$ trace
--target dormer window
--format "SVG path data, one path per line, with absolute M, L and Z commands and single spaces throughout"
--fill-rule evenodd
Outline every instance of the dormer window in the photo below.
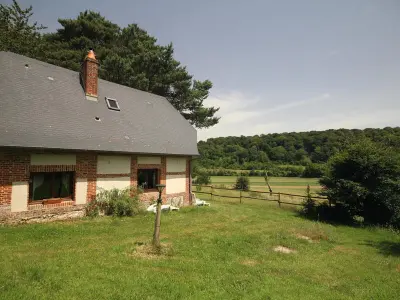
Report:
M 114 99 L 106 97 L 105 99 L 108 107 L 111 111 L 112 110 L 120 111 L 120 108 L 118 103 L 116 99 Z

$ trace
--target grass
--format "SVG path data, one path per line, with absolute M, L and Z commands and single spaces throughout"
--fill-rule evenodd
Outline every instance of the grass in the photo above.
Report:
M 247 201 L 243 204 L 212 202 L 211 207 L 186 208 L 177 213 L 163 214 L 161 233 L 165 251 L 160 256 L 146 250 L 152 231 L 154 215 L 142 215 L 131 218 L 116 219 L 107 217 L 45 224 L 25 225 L 14 227 L 0 227 L 0 299 L 332 299 L 398 299 L 400 282 L 400 238 L 397 232 L 376 228 L 356 228 L 317 223 L 298 217 L 295 212 L 278 208 L 262 201 Z M 277 253 L 272 250 L 278 246 L 289 247 L 297 252 L 289 254 Z
M 278 192 L 304 195 L 307 185 L 310 185 L 312 194 L 317 194 L 320 190 L 320 186 L 318 182 L 318 178 L 309 178 L 287 177 L 270 177 L 269 182 L 273 191 Z M 219 185 L 223 184 L 228 186 L 232 186 L 236 180 L 236 176 L 211 176 L 211 183 L 214 185 Z M 268 191 L 265 181 L 263 177 L 249 177 L 250 181 L 250 189 L 260 191 Z

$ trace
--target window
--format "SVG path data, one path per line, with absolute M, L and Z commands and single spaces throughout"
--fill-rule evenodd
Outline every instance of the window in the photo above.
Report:
M 55 172 L 47 173 L 42 173 L 31 173 L 30 180 L 30 200 L 34 201 L 55 198 L 66 198 L 73 199 L 74 181 L 74 172 Z
M 114 110 L 120 111 L 120 108 L 118 103 L 116 99 L 108 98 L 106 96 L 106 102 L 109 109 Z
M 156 189 L 156 185 L 159 184 L 159 170 L 157 169 L 141 169 L 139 170 L 138 171 L 138 186 L 144 189 Z

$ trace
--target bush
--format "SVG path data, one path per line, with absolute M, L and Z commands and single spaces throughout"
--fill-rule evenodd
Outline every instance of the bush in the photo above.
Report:
M 139 213 L 144 210 L 139 198 L 141 191 L 133 188 L 127 188 L 121 190 L 117 189 L 107 190 L 101 190 L 96 196 L 96 200 L 92 201 L 86 205 L 86 216 L 98 216 L 100 211 L 103 211 L 105 215 L 120 216 L 118 217 L 127 216 L 132 216 Z
M 99 203 L 96 201 L 98 200 L 93 200 L 86 204 L 85 209 L 85 215 L 89 217 L 95 217 L 99 216 L 100 210 Z
M 302 174 L 302 177 L 307 178 L 320 178 L 324 175 L 325 171 L 325 167 L 323 164 L 319 164 L 309 163 L 311 164 L 307 164 Z
M 400 227 L 400 155 L 391 149 L 367 140 L 364 140 L 356 144 L 352 145 L 347 149 L 337 154 L 330 159 L 328 163 L 326 175 L 319 182 L 325 187 L 323 192 L 331 201 L 343 203 L 344 209 L 349 212 L 352 217 L 361 216 L 367 224 L 375 224 L 390 225 Z
M 249 178 L 246 176 L 238 176 L 235 183 L 234 188 L 238 190 L 248 191 L 249 189 Z
M 211 179 L 209 175 L 205 173 L 202 173 L 198 175 L 195 181 L 196 184 L 201 185 L 209 185 L 211 183 Z

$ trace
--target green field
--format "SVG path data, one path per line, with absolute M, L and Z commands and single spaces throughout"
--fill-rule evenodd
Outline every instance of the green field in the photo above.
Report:
M 1 299 L 222 299 L 398 299 L 400 288 L 400 237 L 398 233 L 382 229 L 366 229 L 317 223 L 297 217 L 295 212 L 278 208 L 261 201 L 244 204 L 223 204 L 213 201 L 210 207 L 186 208 L 176 213 L 162 214 L 161 240 L 167 247 L 166 253 L 158 257 L 148 253 L 143 245 L 151 239 L 154 218 L 152 214 L 120 219 L 108 217 L 45 224 L 23 225 L 16 227 L 0 227 L 0 291 Z M 273 251 L 278 246 L 288 247 L 296 252 L 288 254 Z
M 317 178 L 308 178 L 286 177 L 270 177 L 269 182 L 273 191 L 274 192 L 278 192 L 295 194 L 299 194 L 303 195 L 306 191 L 307 185 L 310 185 L 312 193 L 316 194 L 320 191 L 320 187 Z M 211 185 L 221 185 L 232 186 L 235 182 L 237 177 L 235 176 L 211 176 Z M 250 189 L 260 191 L 268 191 L 265 181 L 263 177 L 249 177 L 250 181 Z

